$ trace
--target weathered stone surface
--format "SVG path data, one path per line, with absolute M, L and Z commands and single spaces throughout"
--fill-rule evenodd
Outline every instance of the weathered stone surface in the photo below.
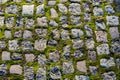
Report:
M 63 4 L 58 4 L 58 7 L 59 11 L 63 13 L 67 13 L 67 11 L 68 11 L 66 6 Z
M 77 64 L 77 69 L 78 71 L 86 73 L 87 72 L 86 61 L 84 60 L 82 61 L 78 61 Z
M 4 40 L 0 40 L 0 48 L 2 49 L 6 47 L 6 42 Z
M 59 39 L 60 38 L 60 34 L 58 29 L 56 29 L 58 28 L 54 29 L 52 33 L 53 33 L 53 38 L 55 38 Z
M 81 29 L 72 29 L 71 32 L 74 38 L 81 38 L 79 37 L 83 36 L 84 33 L 83 32 Z
M 41 28 L 36 28 L 35 31 L 38 36 L 46 37 L 45 36 L 47 35 L 47 31 L 49 30 Z
M 5 10 L 6 13 L 11 14 L 16 14 L 18 11 L 18 6 L 15 4 L 10 4 L 12 5 L 8 5 Z
M 114 14 L 115 12 L 112 6 L 111 5 L 107 5 L 106 4 L 105 9 L 108 14 Z
M 35 57 L 34 54 L 25 54 L 26 62 L 33 62 Z
M 91 36 L 93 35 L 93 32 L 89 25 L 88 24 L 83 27 L 85 27 L 86 35 L 90 37 Z
M 29 30 L 25 30 L 23 33 L 23 38 L 26 39 L 28 38 L 32 38 L 32 32 Z
M 84 75 L 75 75 L 75 80 L 89 80 L 89 77 Z
M 9 17 L 5 20 L 5 24 L 7 28 L 12 28 L 14 23 L 14 17 Z M 2 19 L 1 22 L 2 24 Z
M 38 64 L 42 66 L 46 64 L 47 62 L 46 56 L 42 54 L 38 55 Z
M 50 77 L 53 79 L 60 79 L 62 77 L 61 74 L 60 70 L 58 66 L 50 68 Z
M 51 17 L 53 18 L 57 18 L 58 16 L 58 15 L 57 11 L 53 8 L 50 9 Z
M 34 13 L 34 5 L 23 5 L 22 10 L 22 15 L 33 15 Z
M 24 51 L 28 51 L 33 50 L 33 46 L 31 41 L 27 40 L 23 40 L 21 44 L 22 44 L 22 50 Z
M 5 76 L 7 73 L 7 65 L 5 64 L 1 64 L 0 67 L 0 76 Z
M 89 38 L 91 39 L 86 39 L 86 40 L 85 44 L 87 49 L 93 49 L 94 47 L 94 45 L 95 43 L 93 38 Z
M 46 46 L 47 40 L 43 39 L 38 39 L 40 40 L 35 40 L 34 48 L 37 50 L 41 51 L 45 50 Z
M 34 19 L 30 18 L 28 18 L 26 19 L 25 28 L 33 28 L 34 27 L 34 23 L 35 23 Z
M 70 58 L 70 48 L 71 50 L 70 45 L 67 45 L 63 47 L 63 57 L 66 59 Z
M 93 12 L 95 17 L 96 16 L 103 16 L 104 14 L 103 10 L 101 9 L 103 8 L 98 7 L 94 7 Z
M 72 2 L 80 2 L 82 0 L 69 0 Z
M 95 31 L 96 37 L 97 42 L 108 42 L 107 37 L 107 33 L 104 31 Z
M 116 75 L 114 71 L 108 71 L 110 72 L 106 72 L 102 74 L 102 79 L 105 80 L 117 80 Z
M 3 26 L 4 24 L 4 17 L 0 16 L 0 26 Z
M 24 24 L 23 21 L 25 20 L 21 17 L 18 17 L 16 21 L 15 29 L 16 28 L 22 28 Z
M 61 33 L 61 37 L 63 41 L 64 40 L 70 39 L 69 35 L 69 31 L 68 30 L 64 30 L 64 28 Z
M 22 30 L 16 30 L 14 34 L 14 37 L 17 38 L 21 38 L 22 36 L 22 32 L 23 34 Z
M 38 5 L 37 8 L 36 14 L 44 14 L 45 13 L 44 4 L 40 4 L 42 5 Z
M 8 44 L 9 42 L 9 50 L 19 50 L 19 48 L 18 41 L 16 40 L 9 40 Z
M 112 39 L 119 38 L 119 34 L 118 27 L 110 27 L 109 30 L 110 34 Z
M 81 11 L 80 4 L 76 3 L 71 3 L 69 6 L 69 10 L 70 14 L 76 15 L 80 15 Z
M 95 24 L 96 22 L 96 27 L 97 29 L 101 29 L 105 30 L 106 28 L 105 23 L 104 22 L 100 22 L 96 21 Z
M 118 16 L 106 16 L 107 22 L 106 24 L 109 25 L 119 25 L 119 23 Z
M 54 6 L 56 3 L 56 1 L 48 1 L 48 6 Z
M 88 51 L 88 54 L 87 52 L 89 60 L 93 60 L 92 61 L 96 60 L 96 56 L 97 56 L 95 51 Z
M 48 26 L 47 21 L 48 23 L 47 17 L 40 17 L 42 18 L 37 18 L 37 22 L 39 26 Z
M 22 54 L 20 53 L 13 53 L 11 57 L 12 60 L 22 60 Z
M 77 16 L 73 15 L 71 16 L 70 17 L 71 21 L 70 19 L 72 25 L 79 26 L 80 26 L 82 22 L 81 23 L 80 16 Z
M 2 61 L 10 60 L 10 52 L 6 51 L 3 51 L 2 54 Z
M 75 58 L 79 58 L 83 57 L 84 53 L 84 50 L 82 49 L 78 49 L 80 50 L 75 50 L 74 52 L 74 56 Z
M 74 69 L 73 64 L 70 60 L 69 62 L 63 62 L 63 73 L 66 74 L 74 73 Z
M 101 67 L 109 68 L 115 66 L 115 63 L 113 57 L 109 57 L 111 58 L 109 59 L 104 58 L 100 59 L 100 63 Z
M 4 35 L 5 38 L 11 38 L 12 36 L 12 34 L 10 30 L 5 30 Z
M 21 75 L 22 73 L 22 67 L 19 65 L 11 65 L 10 69 L 10 73 L 13 74 L 17 74 Z
M 84 21 L 86 22 L 90 22 L 91 20 L 91 14 L 89 13 L 84 13 Z
M 89 66 L 89 68 L 91 75 L 96 75 L 98 72 L 98 70 L 96 66 Z
M 115 54 L 120 54 L 120 41 L 119 40 L 117 41 L 112 41 L 111 47 L 111 51 Z
M 49 60 L 52 62 L 56 62 L 60 60 L 60 56 L 58 51 L 56 50 L 57 51 L 51 52 L 49 54 Z
M 46 69 L 44 68 L 39 68 L 37 71 L 36 76 L 36 80 L 47 80 L 46 77 L 47 79 L 46 74 Z
M 80 48 L 84 45 L 83 40 L 75 39 L 73 41 L 72 39 L 73 48 L 75 49 Z
M 59 24 L 55 21 L 54 20 L 50 20 L 49 25 L 53 27 L 57 27 L 58 25 Z
M 102 44 L 98 46 L 97 46 L 96 50 L 97 49 L 98 56 L 99 55 L 106 54 L 110 54 L 109 48 L 108 44 Z

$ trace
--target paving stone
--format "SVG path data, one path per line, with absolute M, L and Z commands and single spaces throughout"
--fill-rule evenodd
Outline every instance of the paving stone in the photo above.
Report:
M 12 14 L 16 14 L 18 11 L 18 6 L 15 4 L 10 4 L 12 5 L 7 5 L 6 10 L 5 8 L 5 13 Z
M 110 34 L 112 39 L 119 38 L 119 34 L 118 27 L 110 27 L 109 30 Z
M 84 75 L 75 75 L 75 80 L 89 80 L 89 77 Z
M 19 45 L 17 40 L 9 40 L 8 44 L 9 42 L 9 50 L 19 50 Z
M 34 19 L 30 18 L 27 18 L 26 21 L 25 28 L 33 28 L 34 27 L 34 23 L 35 23 Z
M 83 40 L 73 39 L 75 40 L 72 40 L 74 50 L 75 49 L 83 47 L 84 43 L 83 44 Z
M 28 38 L 32 38 L 32 32 L 29 30 L 25 30 L 23 33 L 23 38 L 26 39 Z
M 89 38 L 91 39 L 86 39 L 86 40 L 85 44 L 87 49 L 93 49 L 94 47 L 95 42 L 93 38 Z
M 44 14 L 45 12 L 44 4 L 40 4 L 42 5 L 38 5 L 37 8 L 36 14 Z
M 12 36 L 12 34 L 10 30 L 5 30 L 4 35 L 5 38 L 11 38 Z
M 88 54 L 87 52 L 89 60 L 95 61 L 97 57 L 96 52 L 94 51 L 88 51 Z
M 70 58 L 70 51 L 71 53 L 70 49 L 71 49 L 70 45 L 67 45 L 63 47 L 63 57 L 66 59 Z
M 56 3 L 56 1 L 48 1 L 48 6 L 54 6 Z
M 119 21 L 117 16 L 106 16 L 107 22 L 106 24 L 109 25 L 119 25 Z
M 103 10 L 101 9 L 103 8 L 98 7 L 94 7 L 93 12 L 95 17 L 96 16 L 103 16 L 104 14 Z
M 4 17 L 0 16 L 0 26 L 3 26 L 4 24 Z
M 12 28 L 14 23 L 14 17 L 9 17 L 5 20 L 5 24 L 7 28 Z
M 79 16 L 74 16 L 73 14 L 70 18 L 71 20 L 71 24 L 76 26 L 80 26 L 82 22 L 81 21 Z
M 96 24 L 96 28 L 99 29 L 105 30 L 106 28 L 105 23 L 104 22 L 100 22 L 96 21 L 95 24 Z
M 6 51 L 3 51 L 2 54 L 2 61 L 10 60 L 10 52 Z
M 14 53 L 11 55 L 11 59 L 14 60 L 22 60 L 22 53 Z
M 0 76 L 5 76 L 7 73 L 7 65 L 5 64 L 1 64 L 0 67 Z
M 47 34 L 47 31 L 49 30 L 41 28 L 36 28 L 35 31 L 38 36 L 43 36 L 44 38 Z
M 81 29 L 72 29 L 71 31 L 74 38 L 81 38 L 79 37 L 83 36 L 84 33 L 83 32 Z
M 44 68 L 39 68 L 37 71 L 36 76 L 36 80 L 46 80 L 47 76 L 46 75 L 46 69 Z
M 22 43 L 22 50 L 24 51 L 28 51 L 33 50 L 33 46 L 31 41 L 27 40 L 23 40 L 25 41 L 22 41 L 21 45 Z
M 96 66 L 89 66 L 90 73 L 93 75 L 96 75 L 98 72 L 98 70 Z
M 87 72 L 86 61 L 84 60 L 82 61 L 78 61 L 77 64 L 77 69 L 78 71 L 86 73 Z
M 34 54 L 25 54 L 26 62 L 34 62 L 35 57 Z
M 6 47 L 6 42 L 4 40 L 0 40 L 0 49 L 2 49 Z
M 22 8 L 22 15 L 33 15 L 34 13 L 34 5 L 23 5 Z
M 17 74 L 21 75 L 22 73 L 22 67 L 19 65 L 11 65 L 10 69 L 10 73 L 13 74 Z
M 40 17 L 42 18 L 37 18 L 37 22 L 39 26 L 48 26 L 47 21 L 48 23 L 47 17 Z
M 58 51 L 56 50 L 57 51 L 51 52 L 49 54 L 49 60 L 52 62 L 56 62 L 60 60 L 60 56 Z
M 111 47 L 111 51 L 115 54 L 119 54 L 120 52 L 120 41 L 112 41 L 111 44 L 112 42 Z
M 83 57 L 84 53 L 84 50 L 82 49 L 78 49 L 80 50 L 75 50 L 74 52 L 74 56 L 75 58 L 79 58 Z
M 59 11 L 63 13 L 67 13 L 67 11 L 68 11 L 66 6 L 63 4 L 58 4 L 58 7 Z
M 42 66 L 46 64 L 47 62 L 46 56 L 42 54 L 38 55 L 38 64 Z
M 50 9 L 51 17 L 53 18 L 57 18 L 58 16 L 58 15 L 57 11 L 53 8 Z

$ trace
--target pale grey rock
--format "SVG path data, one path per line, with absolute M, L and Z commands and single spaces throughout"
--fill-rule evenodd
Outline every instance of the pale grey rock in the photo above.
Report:
M 86 35 L 90 37 L 93 35 L 93 31 L 92 30 L 88 24 L 87 24 L 83 27 L 85 27 Z
M 109 30 L 112 40 L 113 39 L 119 38 L 119 34 L 118 27 L 110 27 Z
M 103 16 L 104 14 L 103 10 L 101 9 L 103 8 L 98 7 L 94 7 L 93 10 L 94 16 Z
M 48 1 L 48 6 L 54 6 L 56 3 L 56 1 Z
M 84 45 L 83 40 L 75 39 L 72 40 L 73 48 L 76 49 L 80 48 Z
M 27 62 L 34 62 L 35 57 L 34 54 L 25 54 L 26 63 Z
M 12 60 L 10 58 L 10 52 L 6 51 L 2 51 L 2 55 L 1 58 L 2 56 L 2 61 Z
M 94 47 L 95 42 L 93 38 L 89 38 L 91 39 L 86 39 L 85 44 L 87 49 L 93 49 Z
M 25 51 L 32 51 L 33 49 L 32 41 L 27 40 L 23 40 L 21 44 L 22 44 L 22 50 Z
M 58 16 L 58 15 L 57 11 L 53 8 L 50 9 L 51 17 L 53 18 L 57 18 Z
M 14 60 L 22 60 L 22 53 L 14 53 L 11 55 L 11 59 Z
M 0 4 L 3 4 L 7 2 L 9 0 L 0 0 Z
M 7 28 L 12 28 L 14 23 L 14 17 L 9 17 L 5 20 L 5 24 Z M 2 20 L 1 21 L 2 23 Z
M 44 3 L 45 0 L 35 0 L 39 3 Z
M 34 13 L 34 5 L 23 5 L 22 8 L 22 15 L 33 15 Z
M 59 43 L 55 40 L 50 39 L 50 41 L 49 39 L 47 44 L 49 45 L 47 46 L 57 46 L 58 44 Z
M 10 73 L 13 74 L 17 74 L 21 75 L 22 73 L 22 67 L 19 65 L 11 65 L 10 69 Z
M 43 28 L 36 28 L 35 31 L 38 36 L 40 36 L 45 37 L 47 34 L 48 30 Z
M 46 69 L 44 68 L 39 68 L 37 71 L 36 76 L 36 80 L 47 80 L 46 77 L 47 79 L 46 73 Z
M 84 21 L 86 22 L 90 22 L 91 20 L 91 14 L 89 13 L 84 13 Z
M 117 58 L 116 61 L 117 67 L 120 71 L 120 58 Z
M 56 29 L 58 28 L 54 29 L 52 33 L 53 33 L 53 38 L 55 38 L 59 39 L 60 38 L 60 34 L 58 29 Z
M 115 54 L 120 54 L 120 41 L 112 41 L 111 48 L 111 52 Z
M 106 16 L 107 23 L 105 24 L 110 25 L 119 25 L 119 19 L 118 21 L 119 17 L 117 16 Z
M 0 16 L 0 26 L 3 26 L 4 24 L 4 17 L 2 16 Z
M 107 5 L 106 4 L 105 9 L 108 14 L 115 14 L 115 12 L 112 6 L 111 5 Z
M 59 11 L 63 13 L 67 13 L 68 12 L 67 7 L 63 4 L 59 3 L 61 4 L 58 4 L 58 7 Z
M 74 38 L 81 38 L 79 37 L 83 36 L 84 33 L 83 32 L 81 29 L 72 29 L 71 32 Z
M 112 57 L 111 57 L 108 59 L 104 58 L 100 59 L 100 66 L 105 68 L 109 68 L 115 66 L 114 58 Z
M 69 0 L 72 2 L 78 2 L 78 3 L 82 0 Z
M 107 37 L 107 33 L 104 31 L 95 31 L 96 37 L 97 42 L 108 42 Z
M 44 54 L 40 54 L 39 56 L 38 54 L 38 64 L 42 66 L 44 66 L 47 62 L 46 56 Z
M 103 73 L 101 77 L 102 77 L 102 80 L 117 80 L 117 79 L 116 75 L 114 71 L 111 71 Z
M 68 30 L 62 29 L 61 36 L 62 40 L 66 40 L 70 39 L 69 32 Z
M 1 64 L 0 67 L 0 76 L 5 76 L 7 73 L 7 65 L 5 64 Z
M 88 53 L 88 59 L 94 61 L 96 60 L 97 56 L 95 51 L 88 51 L 87 55 Z
M 25 39 L 32 38 L 32 31 L 28 30 L 25 30 L 23 33 L 23 38 Z
M 95 24 L 96 24 L 96 28 L 99 29 L 105 30 L 106 28 L 105 23 L 103 21 L 101 22 L 96 21 Z
M 82 6 L 85 12 L 90 12 L 90 3 L 84 2 L 83 1 Z
M 60 0 L 61 3 L 67 2 L 69 0 Z
M 41 17 L 37 18 L 37 22 L 39 26 L 48 26 L 48 24 L 47 21 L 48 23 L 47 17 L 42 17 L 40 18 Z
M 98 68 L 95 66 L 89 66 L 89 70 L 91 74 L 92 75 L 96 75 L 98 72 Z
M 60 19 L 61 24 L 67 24 L 68 22 L 68 17 L 66 15 L 62 15 L 61 14 Z
M 23 34 L 22 30 L 16 30 L 14 34 L 14 37 L 17 38 L 21 38 L 22 36 L 22 32 Z
M 83 57 L 84 53 L 84 50 L 82 49 L 78 49 L 80 50 L 75 50 L 74 52 L 74 56 L 75 58 L 79 58 Z
M 24 69 L 24 79 L 27 80 L 34 80 L 34 68 L 32 67 L 25 66 Z
M 43 39 L 37 39 L 39 40 L 35 40 L 34 48 L 39 51 L 41 51 L 46 50 L 44 49 L 48 46 L 46 46 L 47 40 Z
M 12 32 L 9 30 L 5 30 L 4 35 L 5 38 L 12 38 Z
M 53 52 L 50 52 L 49 55 L 49 60 L 52 62 L 56 62 L 60 60 L 60 55 L 58 51 L 57 50 Z
M 71 17 L 70 15 L 70 20 L 72 25 L 79 26 L 80 26 L 82 22 L 81 23 L 81 19 L 80 16 L 78 16 L 72 15 Z
M 82 75 L 75 75 L 75 80 L 90 80 L 88 76 Z
M 24 25 L 24 18 L 20 17 L 18 19 L 17 17 L 15 28 L 22 28 Z
M 16 40 L 9 40 L 8 43 L 9 46 L 9 50 L 19 50 L 19 48 L 18 41 Z
M 66 74 L 74 73 L 74 69 L 73 64 L 70 60 L 69 62 L 63 62 L 63 73 Z
M 57 27 L 58 25 L 59 24 L 55 21 L 54 20 L 50 20 L 49 25 L 53 27 Z
M 0 49 L 2 49 L 6 47 L 6 42 L 4 40 L 0 40 Z
M 5 10 L 5 13 L 12 14 L 17 14 L 18 10 L 18 6 L 15 4 L 10 4 L 9 6 L 8 4 Z
M 26 19 L 25 28 L 33 28 L 34 26 L 35 21 L 31 18 L 28 18 Z
M 62 75 L 58 66 L 57 66 L 50 68 L 50 77 L 53 79 L 59 79 L 63 76 Z
M 70 58 L 70 49 L 71 49 L 70 45 L 67 45 L 63 47 L 63 57 L 66 59 Z
M 36 14 L 44 14 L 45 12 L 44 4 L 39 5 L 37 7 Z
M 109 45 L 105 43 L 103 44 L 102 44 L 98 46 L 97 45 L 97 49 L 96 47 L 98 55 L 106 54 L 110 54 L 109 47 Z
M 78 61 L 76 66 L 78 71 L 86 73 L 87 72 L 86 61 L 84 60 L 82 61 Z
M 81 11 L 80 4 L 76 3 L 71 3 L 69 6 L 69 13 L 73 15 L 80 15 Z

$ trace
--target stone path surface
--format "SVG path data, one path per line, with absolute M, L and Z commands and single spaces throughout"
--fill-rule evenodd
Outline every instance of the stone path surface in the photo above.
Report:
M 0 80 L 120 80 L 120 0 L 0 0 L 0 58 Z

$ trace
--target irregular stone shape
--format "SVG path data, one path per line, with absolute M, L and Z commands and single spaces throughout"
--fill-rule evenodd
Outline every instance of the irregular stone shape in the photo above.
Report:
M 27 80 L 34 80 L 34 68 L 32 67 L 25 66 L 24 69 L 24 79 Z
M 117 66 L 120 71 L 120 58 L 117 58 L 116 61 Z
M 47 62 L 46 56 L 42 54 L 38 55 L 38 64 L 42 66 L 46 64 Z
M 85 24 L 86 35 L 90 37 L 91 36 L 93 35 L 93 31 L 92 30 L 89 26 L 88 23 L 86 26 Z
M 116 75 L 114 71 L 111 71 L 103 73 L 101 77 L 102 77 L 102 80 L 117 80 Z
M 34 13 L 34 5 L 23 5 L 22 8 L 22 15 L 33 15 Z
M 78 71 L 86 73 L 87 72 L 86 61 L 84 60 L 82 61 L 78 61 L 76 67 L 77 65 L 77 69 Z
M 20 53 L 13 53 L 11 57 L 13 61 L 14 60 L 22 60 L 22 54 Z
M 91 75 L 96 75 L 98 72 L 98 70 L 96 66 L 89 66 L 89 68 Z
M 2 40 L 0 42 L 0 49 L 2 49 L 6 47 L 6 42 Z
M 89 49 L 93 49 L 94 47 L 94 45 L 95 43 L 93 38 L 89 38 L 91 39 L 86 39 L 85 44 L 86 44 L 86 48 Z
M 106 16 L 107 22 L 106 24 L 109 25 L 119 25 L 119 19 L 118 21 L 119 17 L 115 16 Z
M 89 13 L 84 13 L 84 21 L 86 22 L 90 22 L 91 20 L 91 14 Z
M 69 0 L 72 2 L 80 2 L 82 0 Z
M 39 26 L 48 26 L 47 21 L 48 23 L 47 17 L 40 17 L 42 18 L 37 18 L 37 22 Z
M 15 2 L 21 2 L 21 0 L 12 0 Z
M 6 3 L 8 0 L 0 0 L 0 4 Z
M 19 48 L 18 41 L 16 40 L 9 40 L 8 42 L 9 46 L 9 50 L 19 50 Z
M 80 26 L 82 22 L 81 23 L 80 16 L 75 16 L 73 15 L 71 16 L 70 17 L 71 21 L 70 19 L 72 25 L 79 26 Z
M 98 55 L 106 54 L 110 54 L 109 49 L 109 45 L 107 44 L 102 44 L 98 46 L 97 45 L 97 49 L 96 47 Z
M 119 38 L 119 34 L 118 27 L 110 27 L 109 30 L 112 40 L 113 39 Z
M 107 33 L 104 31 L 95 31 L 96 37 L 97 42 L 108 42 L 107 37 Z
M 115 66 L 114 59 L 115 58 L 110 57 L 110 59 L 108 59 L 104 58 L 100 59 L 100 63 L 101 67 L 109 68 Z
M 55 21 L 54 20 L 50 20 L 49 25 L 53 27 L 57 27 L 58 25 L 59 24 Z
M 81 11 L 80 4 L 76 3 L 71 3 L 69 6 L 69 10 L 70 14 L 76 15 L 80 15 Z
M 22 30 L 16 30 L 14 34 L 14 37 L 17 38 L 21 38 L 22 36 L 22 32 L 23 34 Z
M 96 21 L 95 24 L 96 24 L 96 28 L 99 29 L 105 30 L 106 28 L 105 23 L 104 22 L 100 22 Z
M 104 14 L 103 10 L 101 9 L 103 8 L 98 7 L 94 7 L 93 10 L 94 16 L 103 16 Z
M 3 26 L 4 24 L 4 17 L 0 16 L 0 26 Z
M 48 6 L 54 6 L 56 3 L 56 1 L 48 1 Z
M 0 6 L 0 14 L 4 14 L 4 10 L 3 6 Z
M 5 38 L 11 38 L 12 36 L 12 35 L 11 31 L 7 30 L 5 30 L 4 35 Z
M 26 19 L 25 28 L 33 28 L 34 26 L 34 22 L 35 22 L 32 18 L 28 18 Z
M 74 56 L 75 58 L 79 58 L 83 57 L 84 53 L 84 50 L 82 49 L 78 49 L 80 50 L 75 50 L 74 52 Z
M 52 33 L 53 33 L 53 38 L 58 38 L 59 39 L 60 38 L 60 34 L 58 29 L 56 29 L 58 28 L 54 29 Z
M 68 22 L 68 17 L 64 15 L 62 15 L 61 14 L 60 19 L 61 24 L 67 24 Z
M 13 74 L 17 74 L 21 75 L 22 73 L 22 67 L 19 65 L 11 65 L 10 69 L 10 73 Z
M 28 30 L 25 30 L 23 33 L 23 38 L 26 39 L 28 38 L 32 38 L 32 31 Z
M 44 3 L 45 0 L 37 0 L 38 3 Z
M 69 0 L 60 0 L 60 2 L 63 2 L 61 3 L 66 2 Z
M 100 5 L 102 2 L 102 0 L 92 0 L 92 4 L 96 6 Z
M 66 59 L 70 58 L 70 48 L 71 50 L 70 45 L 67 45 L 63 47 L 63 57 Z
M 66 74 L 74 73 L 74 69 L 73 64 L 70 60 L 69 62 L 63 62 L 63 73 Z
M 39 5 L 37 7 L 36 14 L 44 14 L 45 13 L 44 4 Z
M 38 36 L 46 37 L 45 36 L 47 35 L 47 31 L 49 30 L 41 28 L 36 28 L 35 31 Z
M 10 60 L 10 52 L 4 51 L 2 53 L 2 61 Z
M 50 68 L 50 77 L 53 79 L 60 79 L 62 76 L 60 70 L 58 66 Z
M 109 3 L 113 3 L 114 0 L 106 0 L 107 2 L 109 2 Z M 116 1 L 117 1 L 117 0 Z M 119 1 L 119 0 L 118 0 Z
M 17 17 L 15 28 L 22 28 L 24 25 L 23 20 L 24 22 L 24 19 L 20 17 L 18 19 Z
M 46 69 L 44 68 L 39 68 L 37 71 L 36 76 L 36 80 L 46 80 L 47 76 L 46 78 Z
M 90 3 L 88 2 L 84 2 L 83 1 L 82 6 L 85 12 L 90 12 Z
M 23 40 L 21 44 L 22 44 L 22 50 L 24 51 L 28 51 L 33 50 L 33 46 L 31 41 L 27 40 Z
M 58 44 L 59 43 L 55 40 L 48 40 L 48 46 L 57 46 Z
M 67 7 L 63 4 L 58 4 L 58 8 L 60 12 L 65 13 L 67 13 Z
M 57 18 L 58 16 L 58 15 L 57 11 L 53 8 L 50 9 L 51 17 L 53 18 Z
M 16 14 L 18 11 L 18 6 L 15 4 L 11 4 L 7 6 L 5 10 L 5 13 L 12 14 Z
M 46 46 L 47 40 L 43 39 L 37 39 L 39 40 L 35 40 L 34 48 L 39 51 L 41 51 L 45 50 Z
M 7 73 L 7 65 L 5 64 L 1 64 L 0 67 L 0 76 L 5 76 Z
M 115 14 L 115 12 L 112 6 L 111 5 L 107 5 L 106 4 L 105 9 L 108 14 Z
M 114 54 L 120 54 L 120 41 L 112 41 L 111 50 Z
M 87 55 L 88 53 L 88 59 L 94 61 L 96 60 L 96 56 L 97 56 L 95 51 L 88 51 Z
M 49 60 L 53 62 L 56 62 L 60 60 L 60 56 L 58 51 L 56 49 L 56 51 L 49 53 Z
M 62 40 L 65 40 L 70 39 L 69 35 L 69 31 L 67 30 L 62 29 L 61 36 Z
M 35 57 L 34 54 L 25 54 L 26 62 L 33 62 Z
M 89 80 L 89 77 L 84 75 L 75 75 L 75 80 Z
M 75 39 L 73 41 L 72 39 L 73 48 L 76 49 L 80 48 L 84 45 L 83 40 Z
M 81 29 L 72 29 L 71 31 L 73 36 L 75 37 L 73 38 L 81 38 L 79 37 L 83 36 L 84 33 L 83 32 Z
M 5 20 L 5 24 L 7 28 L 12 28 L 14 23 L 14 17 L 9 17 Z M 2 20 L 1 21 L 2 23 Z

